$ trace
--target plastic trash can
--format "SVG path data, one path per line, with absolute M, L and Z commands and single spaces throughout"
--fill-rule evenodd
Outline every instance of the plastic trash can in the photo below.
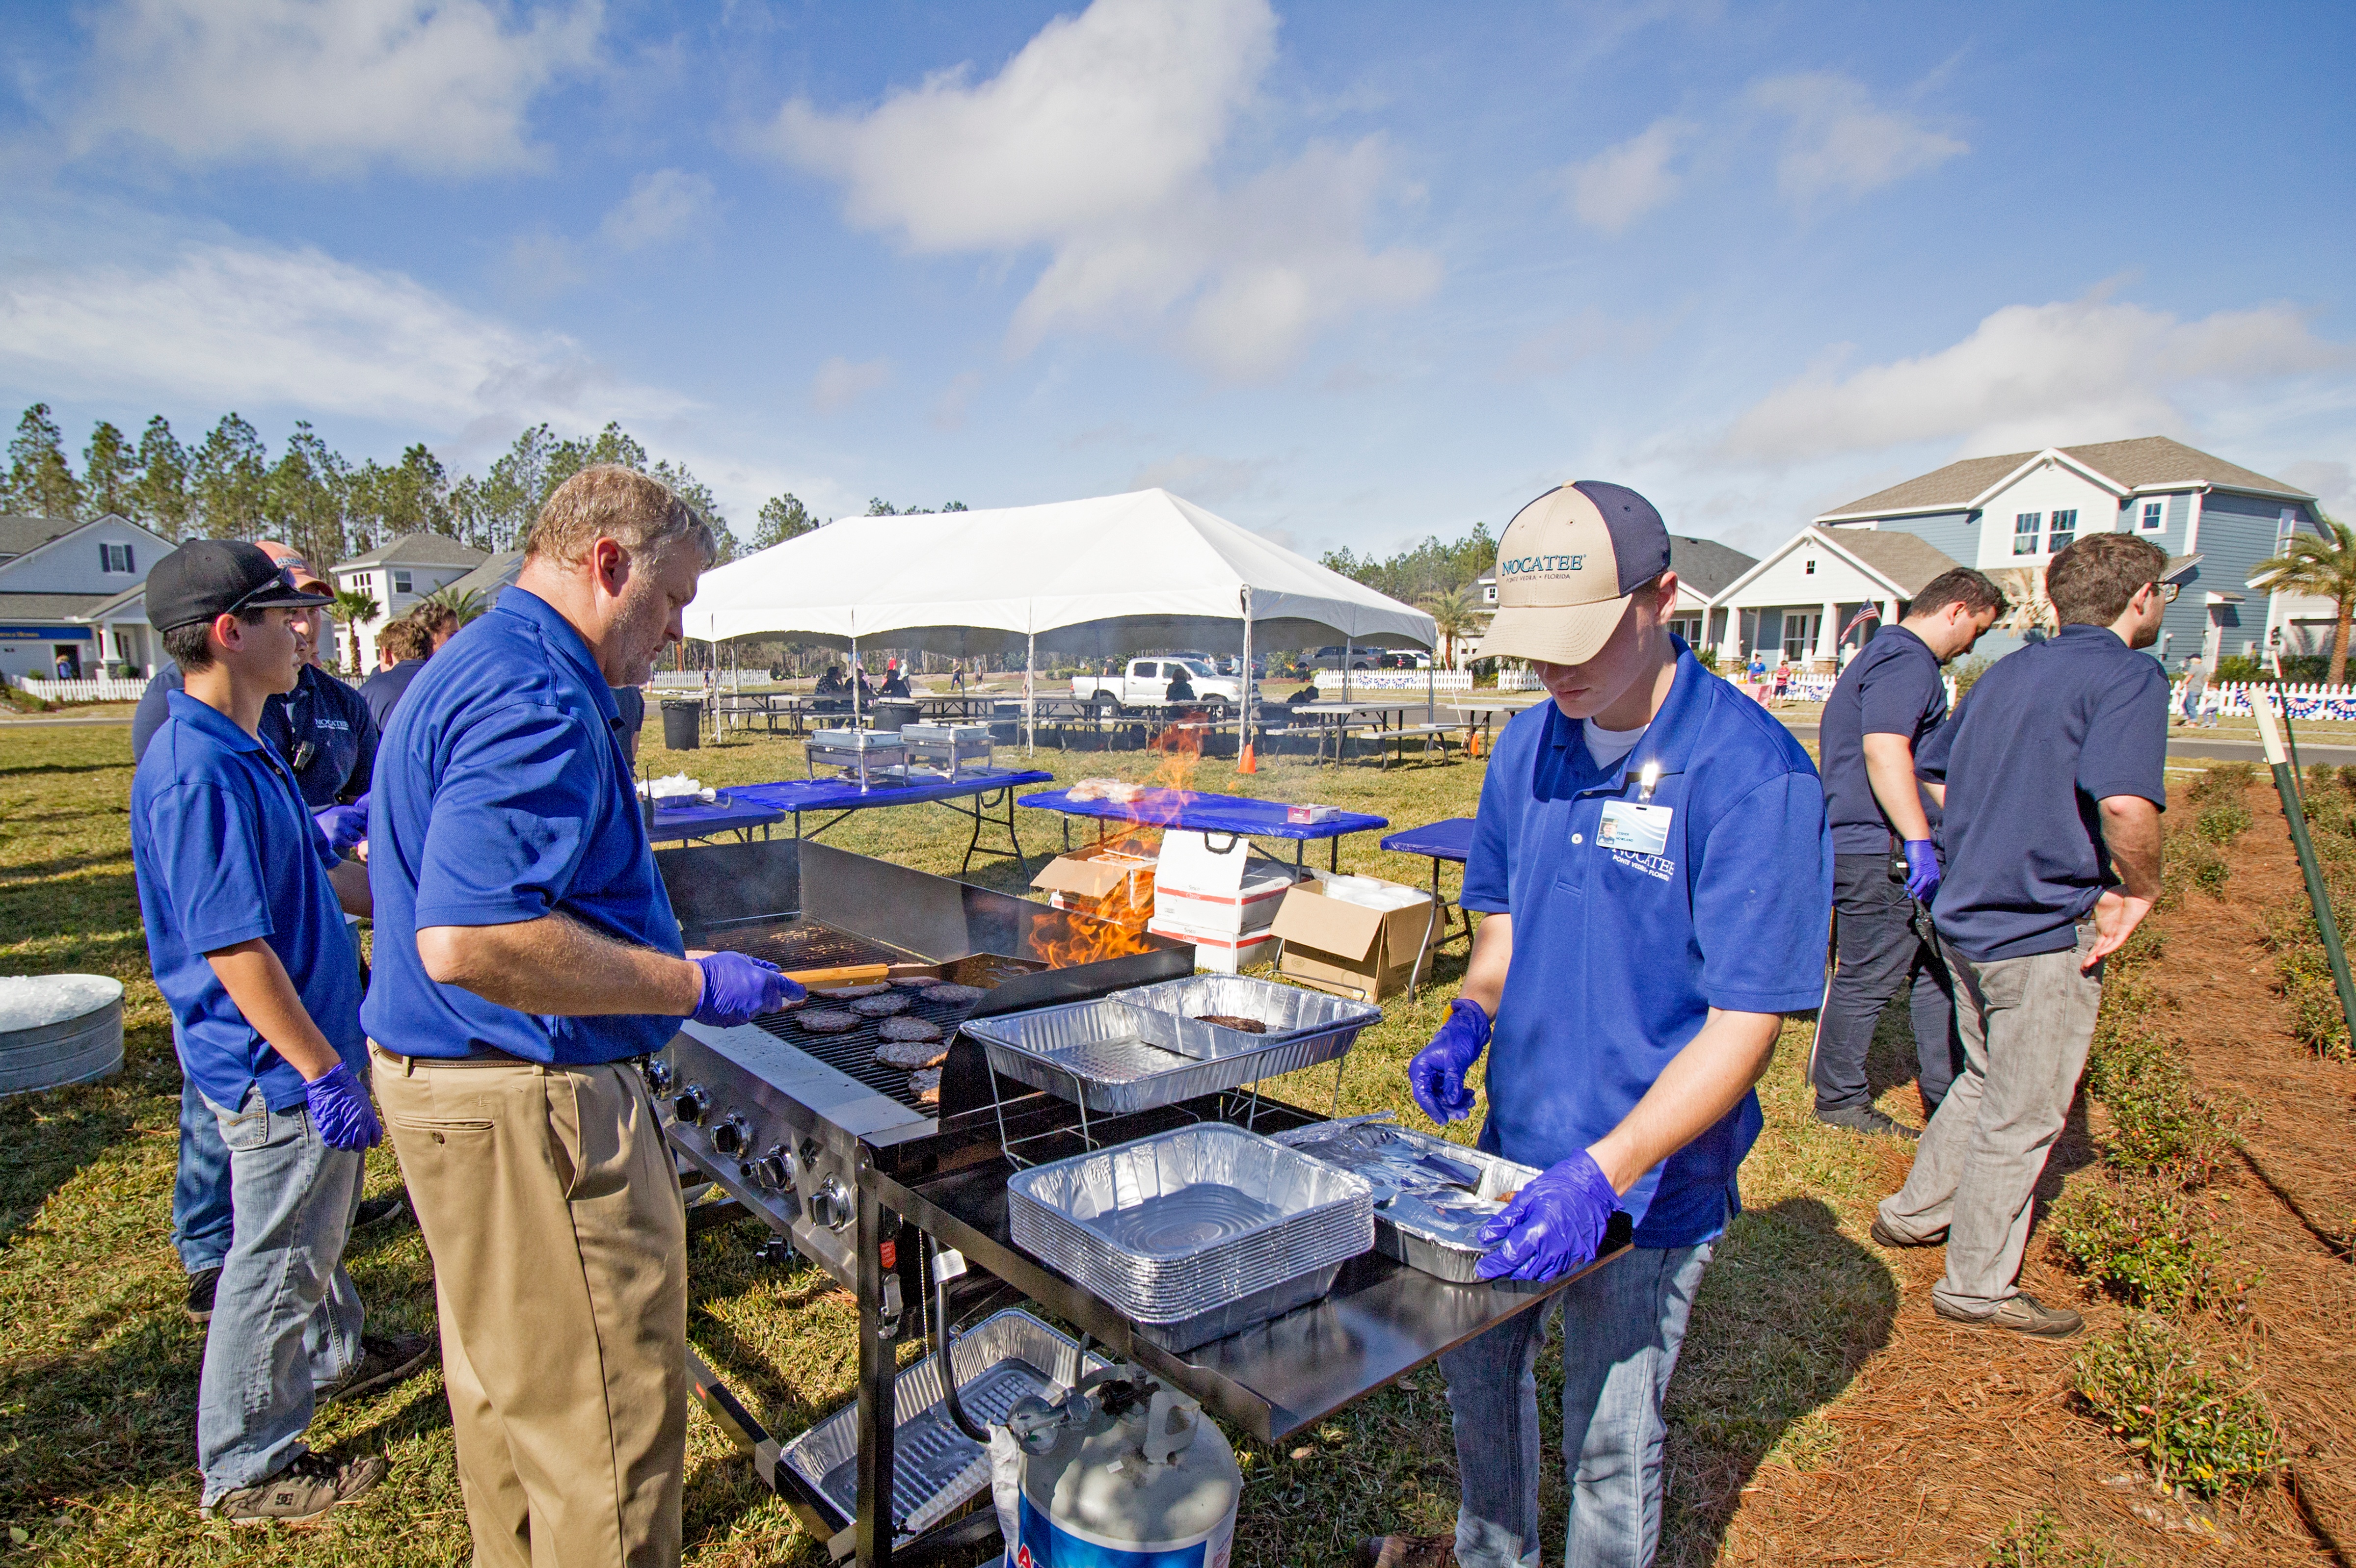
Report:
M 921 709 L 916 702 L 897 699 L 883 699 L 873 702 L 871 709 L 871 728 L 878 731 L 899 732 L 906 724 L 917 721 Z
M 673 751 L 694 750 L 700 748 L 700 726 L 702 703 L 698 699 L 668 699 L 660 702 L 666 747 Z

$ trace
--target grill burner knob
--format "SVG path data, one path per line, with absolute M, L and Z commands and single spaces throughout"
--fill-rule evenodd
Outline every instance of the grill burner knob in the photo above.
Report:
M 838 1179 L 830 1178 L 810 1199 L 810 1213 L 813 1220 L 837 1232 L 843 1230 L 851 1223 L 853 1217 L 853 1209 L 848 1193 Z
M 658 1095 L 669 1093 L 675 1080 L 674 1069 L 667 1060 L 658 1057 L 648 1059 L 644 1068 L 644 1075 L 651 1092 Z
M 794 1157 L 780 1144 L 772 1147 L 766 1156 L 752 1163 L 754 1179 L 772 1189 L 784 1189 L 792 1187 L 795 1174 Z
M 709 1097 L 701 1085 L 691 1083 L 677 1095 L 673 1104 L 674 1115 L 679 1121 L 692 1125 L 700 1122 L 709 1108 Z
M 732 1115 L 712 1128 L 710 1136 L 713 1148 L 723 1155 L 735 1155 L 743 1152 L 749 1147 L 751 1136 L 749 1127 L 743 1115 Z

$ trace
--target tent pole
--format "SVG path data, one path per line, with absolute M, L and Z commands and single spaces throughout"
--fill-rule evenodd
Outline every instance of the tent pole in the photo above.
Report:
M 1239 674 L 1239 741 L 1238 752 L 1239 765 L 1249 760 L 1256 760 L 1252 738 L 1254 712 L 1253 656 L 1253 621 L 1250 587 L 1247 582 L 1241 589 L 1243 620 L 1242 657 Z
M 1355 657 L 1355 646 L 1352 634 L 1345 633 L 1345 643 L 1344 656 L 1342 673 L 1342 699 L 1345 702 L 1350 701 L 1351 669 Z
M 851 674 L 851 683 L 853 699 L 853 722 L 851 728 L 856 731 L 862 724 L 862 707 L 860 694 L 862 683 L 860 679 L 861 670 L 858 647 L 858 641 L 854 628 L 851 640 L 851 657 L 852 667 Z
M 1024 721 L 1026 759 L 1033 754 L 1035 744 L 1034 664 L 1035 655 L 1035 633 L 1026 632 L 1026 659 L 1024 676 Z

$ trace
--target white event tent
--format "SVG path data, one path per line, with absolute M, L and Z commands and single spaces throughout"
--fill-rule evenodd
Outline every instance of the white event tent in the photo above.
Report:
M 1027 681 L 1039 649 L 1101 656 L 1145 647 L 1213 646 L 1239 635 L 1247 660 L 1255 637 L 1280 646 L 1308 646 L 1336 639 L 1347 645 L 1430 648 L 1436 638 L 1432 618 L 1160 489 L 1012 508 L 842 519 L 707 572 L 683 618 L 687 636 L 713 641 L 764 634 L 856 649 L 859 643 L 962 656 L 1025 652 Z

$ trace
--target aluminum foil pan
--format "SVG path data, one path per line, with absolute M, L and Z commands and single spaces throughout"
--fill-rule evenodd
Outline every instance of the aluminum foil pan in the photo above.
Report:
M 1302 1304 L 1331 1287 L 1331 1276 L 1309 1296 L 1284 1289 L 1369 1250 L 1374 1243 L 1373 1190 L 1362 1179 L 1226 1123 L 1204 1123 L 1022 1171 L 1008 1181 L 1010 1226 L 1014 1243 L 1110 1305 L 1140 1327 L 1170 1329 L 1257 1299 L 1253 1316 L 1216 1330 L 1228 1333 Z
M 1130 1006 L 1168 1014 L 1175 1029 L 1160 1040 L 1169 1050 L 1206 1061 L 1267 1049 L 1272 1041 L 1336 1043 L 1344 1051 L 1364 1029 L 1380 1020 L 1381 1009 L 1371 1004 L 1248 976 L 1202 975 L 1120 992 L 1119 999 Z M 1249 1019 L 1265 1026 L 1259 1034 L 1200 1021 L 1206 1016 Z
M 1482 1227 L 1504 1207 L 1504 1198 L 1540 1174 L 1537 1169 L 1426 1134 L 1364 1117 L 1294 1128 L 1273 1135 L 1273 1141 L 1363 1178 L 1373 1187 L 1376 1249 L 1421 1271 L 1457 1283 L 1475 1282 L 1477 1264 L 1489 1249 L 1477 1240 Z
M 1163 1005 L 1141 1005 L 1134 999 L 1165 987 L 1149 987 L 1082 1002 L 969 1021 L 965 1032 L 980 1041 L 993 1072 L 1080 1104 L 1091 1114 L 1125 1115 L 1161 1107 L 1333 1061 L 1345 1052 L 1362 1028 L 1380 1013 L 1366 1008 L 1369 1018 L 1298 1033 L 1255 1036 L 1201 1024 Z M 1218 1051 L 1213 1034 L 1227 1036 L 1236 1049 Z M 1215 1051 L 1205 1060 L 1193 1051 Z
M 929 1356 L 900 1373 L 896 1381 L 892 1512 L 908 1540 L 983 1492 L 990 1481 L 987 1452 L 958 1430 L 945 1410 L 937 1357 Z M 1002 1422 L 1015 1402 L 1029 1394 L 1051 1399 L 1075 1383 L 1081 1372 L 1077 1345 L 1026 1312 L 1011 1308 L 993 1315 L 959 1336 L 951 1345 L 961 1399 L 969 1415 L 985 1424 Z M 854 1402 L 815 1424 L 782 1449 L 783 1462 L 830 1502 L 845 1524 L 857 1516 L 857 1408 Z M 1107 1366 L 1104 1359 L 1092 1355 L 1085 1362 L 1089 1371 Z

